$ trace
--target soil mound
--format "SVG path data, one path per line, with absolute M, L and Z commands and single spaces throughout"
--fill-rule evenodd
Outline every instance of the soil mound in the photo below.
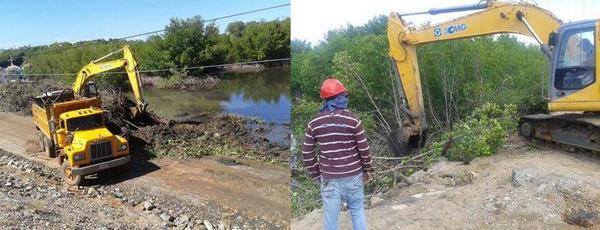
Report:
M 136 104 L 125 97 L 123 93 L 114 91 L 105 91 L 102 95 L 104 109 L 109 111 L 107 119 L 114 123 L 113 128 L 118 131 L 117 127 L 127 127 L 133 144 L 132 149 L 138 149 L 143 150 L 155 156 L 201 157 L 206 156 L 229 156 L 280 162 L 286 161 L 289 155 L 287 146 L 282 146 L 271 142 L 266 136 L 272 128 L 271 124 L 234 115 L 224 115 L 204 113 L 198 114 L 191 114 L 183 113 L 172 119 L 165 119 L 158 116 L 151 111 L 134 118 L 130 108 Z

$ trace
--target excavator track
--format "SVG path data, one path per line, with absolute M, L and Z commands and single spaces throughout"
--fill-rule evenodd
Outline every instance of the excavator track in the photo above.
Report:
M 549 114 L 536 114 L 534 115 L 528 115 L 521 118 L 519 123 L 518 130 L 520 135 L 529 139 L 533 138 L 552 142 L 583 149 L 600 152 L 600 114 L 561 114 L 557 115 Z

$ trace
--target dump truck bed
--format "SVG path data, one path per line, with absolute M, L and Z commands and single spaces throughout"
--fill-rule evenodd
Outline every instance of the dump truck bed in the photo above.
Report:
M 62 90 L 60 91 L 54 91 L 32 99 L 32 118 L 36 126 L 48 139 L 52 140 L 54 129 L 58 124 L 60 114 L 69 111 L 86 108 L 95 107 L 97 108 L 101 107 L 101 100 L 97 97 L 74 100 L 72 90 Z

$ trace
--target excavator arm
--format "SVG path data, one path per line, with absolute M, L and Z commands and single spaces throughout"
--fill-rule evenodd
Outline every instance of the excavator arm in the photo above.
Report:
M 509 3 L 490 1 L 482 1 L 478 5 L 445 9 L 433 9 L 427 12 L 431 14 L 480 9 L 481 11 L 439 24 L 418 29 L 413 29 L 406 25 L 400 14 L 396 13 L 391 13 L 388 18 L 387 34 L 389 43 L 389 53 L 395 73 L 400 80 L 401 95 L 398 95 L 403 103 L 400 108 L 406 115 L 401 128 L 391 134 L 391 142 L 394 152 L 398 155 L 403 155 L 411 148 L 416 148 L 423 143 L 427 126 L 425 118 L 424 103 L 417 59 L 416 46 L 429 43 L 503 33 L 515 33 L 533 37 L 538 41 L 542 50 L 550 57 L 552 50 L 548 43 L 551 33 L 555 32 L 562 24 L 560 20 L 548 11 L 528 3 Z
M 141 79 L 137 69 L 137 63 L 128 45 L 125 45 L 124 48 L 111 53 L 92 62 L 83 67 L 77 74 L 77 76 L 73 86 L 73 92 L 76 98 L 84 97 L 84 92 L 87 84 L 92 77 L 98 74 L 120 68 L 124 68 L 131 86 L 135 99 L 137 112 L 142 113 L 146 110 L 147 105 L 144 101 Z M 123 52 L 123 58 L 115 60 L 102 62 L 101 61 L 121 51 Z

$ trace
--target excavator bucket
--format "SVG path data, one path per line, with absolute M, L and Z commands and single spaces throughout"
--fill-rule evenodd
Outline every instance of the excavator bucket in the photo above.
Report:
M 388 137 L 388 144 L 390 148 L 396 157 L 402 157 L 408 155 L 412 150 L 421 148 L 425 145 L 426 141 L 426 131 L 421 132 L 420 134 L 414 135 L 410 135 L 409 131 L 406 127 L 402 127 L 391 132 Z
M 401 129 L 399 129 L 390 133 L 388 137 L 388 144 L 395 156 L 400 157 L 406 155 L 408 152 L 408 137 L 406 137 L 403 133 Z
M 134 119 L 142 117 L 147 113 L 147 109 L 146 111 L 148 105 L 147 103 L 143 103 L 145 104 L 133 106 L 129 107 L 129 108 L 131 112 L 132 116 Z

